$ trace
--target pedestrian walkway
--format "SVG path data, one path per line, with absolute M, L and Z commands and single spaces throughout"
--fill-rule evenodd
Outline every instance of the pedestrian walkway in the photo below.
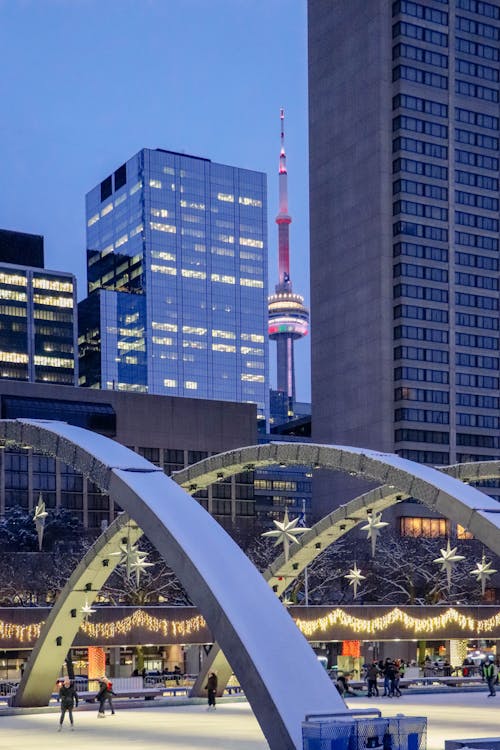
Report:
M 73 750 L 95 750 L 95 746 L 108 747 L 113 742 L 123 750 L 205 750 L 267 750 L 268 746 L 247 702 L 225 702 L 217 705 L 217 711 L 206 711 L 206 704 L 148 706 L 131 710 L 123 708 L 113 716 L 107 715 L 105 720 L 98 721 L 96 710 L 75 710 L 75 732 L 70 732 L 69 725 L 65 724 L 61 733 L 57 732 L 59 715 L 57 709 L 47 709 L 42 713 L 25 713 L 13 716 L 0 716 L 0 750 L 56 750 L 69 747 Z M 443 750 L 445 739 L 500 736 L 500 698 L 487 700 L 487 689 L 482 693 L 470 693 L 407 695 L 400 699 L 358 698 L 348 701 L 350 708 L 380 708 L 385 716 L 401 713 L 428 717 L 428 750 Z

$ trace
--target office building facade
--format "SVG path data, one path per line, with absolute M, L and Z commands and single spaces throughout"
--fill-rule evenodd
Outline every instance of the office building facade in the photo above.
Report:
M 20 380 L 36 383 L 49 383 L 70 385 L 77 385 L 77 371 L 76 280 L 72 274 L 44 269 L 42 236 L 0 230 L 0 378 Z
M 87 387 L 256 403 L 259 415 L 267 418 L 269 410 L 267 332 L 267 203 L 265 174 L 215 163 L 209 160 L 158 149 L 143 149 L 90 191 L 86 198 L 89 297 L 80 304 L 80 384 Z
M 499 374 L 499 150 L 500 2 L 473 0 L 379 0 L 324 3 L 320 0 L 309 0 L 310 180 L 311 190 L 311 258 L 313 439 L 390 451 L 409 459 L 433 465 L 500 457 Z

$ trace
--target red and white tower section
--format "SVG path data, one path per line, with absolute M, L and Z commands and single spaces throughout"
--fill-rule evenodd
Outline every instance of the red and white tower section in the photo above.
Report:
M 280 110 L 281 137 L 281 145 L 279 165 L 279 212 L 277 216 L 279 252 L 278 256 L 279 280 L 275 287 L 275 294 L 268 298 L 269 321 L 268 326 L 269 338 L 277 342 L 277 389 L 287 395 L 289 402 L 289 411 L 293 409 L 295 398 L 294 341 L 307 335 L 309 327 L 309 311 L 304 305 L 304 299 L 300 294 L 293 294 L 290 270 L 289 226 L 292 220 L 288 212 L 288 199 L 286 157 L 284 142 L 284 109 Z

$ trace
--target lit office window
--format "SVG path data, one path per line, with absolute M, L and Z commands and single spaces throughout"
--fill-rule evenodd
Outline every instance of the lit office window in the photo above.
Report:
M 400 517 L 400 530 L 401 536 L 420 537 L 426 537 L 430 538 L 441 537 L 449 536 L 449 522 L 445 519 L 426 518 L 416 517 Z
M 190 390 L 197 390 L 198 387 L 198 383 L 194 381 L 185 381 L 184 385 L 185 389 Z

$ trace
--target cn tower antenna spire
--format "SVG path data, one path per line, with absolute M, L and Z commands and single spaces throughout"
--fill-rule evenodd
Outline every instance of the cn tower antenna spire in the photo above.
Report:
M 278 227 L 278 262 L 279 280 L 275 287 L 275 294 L 268 298 L 269 322 L 268 328 L 270 339 L 277 341 L 277 390 L 283 393 L 286 398 L 288 418 L 292 418 L 294 413 L 295 387 L 293 342 L 307 334 L 309 325 L 309 311 L 304 306 L 303 296 L 293 293 L 290 272 L 289 226 L 292 220 L 288 210 L 288 193 L 285 142 L 285 111 L 281 107 L 280 114 L 279 198 L 279 210 L 276 220 Z

